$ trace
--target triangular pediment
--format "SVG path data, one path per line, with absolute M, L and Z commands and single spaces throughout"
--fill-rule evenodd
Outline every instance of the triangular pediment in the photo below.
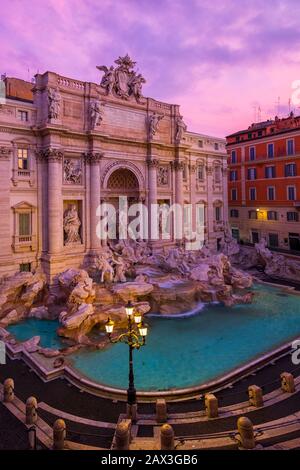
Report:
M 12 206 L 12 209 L 16 211 L 17 210 L 31 210 L 31 211 L 35 210 L 35 206 L 25 201 L 23 201 L 16 204 L 17 205 Z

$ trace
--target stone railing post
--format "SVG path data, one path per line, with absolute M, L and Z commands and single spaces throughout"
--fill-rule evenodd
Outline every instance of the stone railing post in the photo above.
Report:
M 156 402 L 156 419 L 157 423 L 165 423 L 167 420 L 167 408 L 165 399 L 157 399 Z
M 160 431 L 160 449 L 163 450 L 174 450 L 175 445 L 174 442 L 174 431 L 172 426 L 168 424 L 165 424 L 161 426 Z
M 218 402 L 217 398 L 212 394 L 210 393 L 205 395 L 205 408 L 206 414 L 208 418 L 214 418 L 218 417 Z
M 38 417 L 37 412 L 37 408 L 38 406 L 37 401 L 35 397 L 32 396 L 28 398 L 26 402 L 26 424 L 31 425 L 36 423 Z
M 281 380 L 281 389 L 285 392 L 290 393 L 294 393 L 295 391 L 295 389 L 294 378 L 292 374 L 287 372 L 283 372 L 280 376 Z
M 240 417 L 237 422 L 238 431 L 239 435 L 238 437 L 239 443 L 239 449 L 241 450 L 246 449 L 251 450 L 249 449 L 254 449 L 256 445 L 255 440 L 254 434 L 253 425 L 249 418 L 245 417 Z
M 61 419 L 57 419 L 54 423 L 53 428 L 53 449 L 56 450 L 63 450 L 64 448 L 64 444 L 66 436 L 66 426 L 65 421 Z
M 4 382 L 3 402 L 12 402 L 14 399 L 14 381 L 12 378 L 7 378 Z
M 252 406 L 257 407 L 262 407 L 263 405 L 263 398 L 262 389 L 259 387 L 255 385 L 253 385 L 248 387 L 249 404 Z
M 129 450 L 129 446 L 131 438 L 131 420 L 129 419 L 124 419 L 117 424 L 115 438 L 115 446 L 116 450 Z

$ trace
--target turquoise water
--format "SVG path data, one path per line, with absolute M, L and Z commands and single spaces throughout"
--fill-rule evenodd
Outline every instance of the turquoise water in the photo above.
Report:
M 57 336 L 56 331 L 59 325 L 57 321 L 46 320 L 42 320 L 31 318 L 17 324 L 8 326 L 7 330 L 12 334 L 20 341 L 25 341 L 35 336 L 41 336 L 40 345 L 45 348 L 51 348 L 55 349 L 63 347 L 61 339 Z
M 151 317 L 147 319 L 149 330 L 147 345 L 134 353 L 135 381 L 138 390 L 163 390 L 197 385 L 220 376 L 291 339 L 300 336 L 300 296 L 286 294 L 278 288 L 256 285 L 253 289 L 256 294 L 251 305 L 239 305 L 229 308 L 216 304 L 204 306 L 197 315 L 186 318 L 178 318 Z M 78 351 L 71 356 L 73 366 L 90 379 L 111 386 L 127 388 L 128 378 L 128 346 L 124 344 L 116 344 L 103 351 Z M 19 340 L 21 333 L 24 339 L 38 334 L 42 336 L 42 345 L 49 347 L 52 341 L 57 344 L 58 338 L 54 338 L 57 323 L 38 320 L 30 320 L 8 328 Z

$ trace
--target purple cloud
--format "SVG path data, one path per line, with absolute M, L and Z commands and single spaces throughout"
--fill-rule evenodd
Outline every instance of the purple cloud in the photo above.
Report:
M 0 53 L 1 71 L 25 79 L 31 78 L 36 72 L 55 71 L 63 75 L 89 81 L 99 81 L 99 73 L 94 66 L 102 64 L 111 65 L 115 58 L 128 52 L 137 63 L 140 71 L 148 80 L 143 90 L 147 96 L 179 104 L 191 130 L 216 134 L 221 136 L 249 125 L 253 120 L 253 102 L 259 103 L 262 110 L 262 119 L 269 116 L 275 108 L 274 102 L 280 95 L 282 106 L 289 101 L 291 81 L 299 79 L 300 43 L 300 32 L 297 24 L 300 12 L 300 3 L 296 0 L 275 0 L 268 2 L 261 0 L 216 0 L 212 2 L 208 0 L 100 0 L 44 0 L 12 0 L 5 5 L 5 12 L 0 21 L 0 35 L 2 42 Z

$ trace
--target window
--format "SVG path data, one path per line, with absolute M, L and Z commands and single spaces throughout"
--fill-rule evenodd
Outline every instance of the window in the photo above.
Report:
M 255 147 L 250 147 L 249 152 L 249 156 L 251 161 L 255 160 L 256 155 L 256 151 Z
M 198 140 L 198 146 L 199 148 L 203 148 L 203 140 Z
M 296 164 L 294 163 L 290 163 L 292 164 L 286 164 L 285 167 L 285 176 L 287 177 L 291 177 L 296 176 Z
M 236 151 L 234 150 L 232 150 L 231 155 L 231 163 L 234 164 L 238 161 L 237 160 Z
M 267 211 L 267 220 L 277 220 L 277 212 L 275 211 Z
M 18 169 L 23 170 L 28 170 L 28 149 L 26 148 L 19 148 L 17 149 L 18 165 Z
M 31 263 L 21 263 L 19 266 L 20 272 L 31 272 Z
M 278 238 L 278 234 L 270 233 L 269 236 L 269 246 L 272 247 L 278 247 L 279 243 Z
M 216 206 L 215 209 L 215 215 L 216 221 L 220 221 L 221 219 L 221 208 L 220 206 Z
M 239 233 L 239 229 L 233 228 L 232 229 L 232 237 L 238 241 L 239 241 L 240 237 Z
M 295 192 L 296 194 L 295 187 L 293 186 L 288 186 L 287 190 L 288 200 L 290 201 L 294 201 L 296 199 L 296 195 Z
M 299 218 L 299 217 L 298 213 L 294 211 L 289 211 L 291 212 L 287 212 L 287 221 L 291 221 L 298 222 Z
M 31 222 L 30 224 L 31 214 L 29 213 L 20 213 L 19 216 L 19 235 L 20 237 L 25 236 L 30 236 L 31 234 Z
M 248 139 L 251 139 L 252 137 L 252 133 L 248 133 Z
M 268 143 L 267 146 L 267 154 L 268 158 L 274 158 L 274 144 L 272 143 Z
M 231 170 L 230 173 L 230 181 L 237 181 L 238 177 L 237 179 L 237 170 Z
M 257 219 L 257 211 L 255 210 L 250 210 L 248 213 L 248 218 L 251 219 Z
M 188 164 L 184 163 L 183 170 L 183 180 L 186 181 L 187 179 L 187 165 Z
M 219 144 L 218 143 L 214 143 L 214 148 L 215 150 L 219 150 Z
M 234 187 L 231 191 L 231 200 L 233 201 L 237 201 L 237 189 L 235 188 Z
M 274 178 L 276 177 L 276 173 L 275 166 L 267 166 L 269 167 L 265 167 L 265 178 L 269 179 L 270 178 Z
M 294 155 L 294 140 L 292 139 L 288 140 L 287 141 L 287 155 Z
M 25 122 L 29 121 L 28 120 L 28 113 L 27 111 L 19 110 L 18 109 L 17 115 L 19 120 Z
M 234 218 L 238 218 L 239 216 L 239 211 L 236 209 L 231 209 L 230 212 L 230 217 Z
M 249 197 L 251 201 L 257 200 L 256 199 L 256 188 L 250 188 L 249 193 Z
M 255 180 L 256 178 L 256 168 L 248 168 L 248 180 Z
M 197 170 L 197 179 L 200 180 L 204 180 L 204 165 L 200 164 L 202 165 L 198 165 Z
M 275 187 L 271 186 L 273 187 L 268 187 L 267 190 L 267 199 L 270 201 L 274 201 L 275 199 Z
M 259 243 L 259 233 L 256 231 L 252 231 L 251 236 L 252 234 L 252 243 Z
M 221 167 L 218 165 L 216 165 L 214 169 L 214 177 L 215 183 L 220 183 L 221 179 Z

